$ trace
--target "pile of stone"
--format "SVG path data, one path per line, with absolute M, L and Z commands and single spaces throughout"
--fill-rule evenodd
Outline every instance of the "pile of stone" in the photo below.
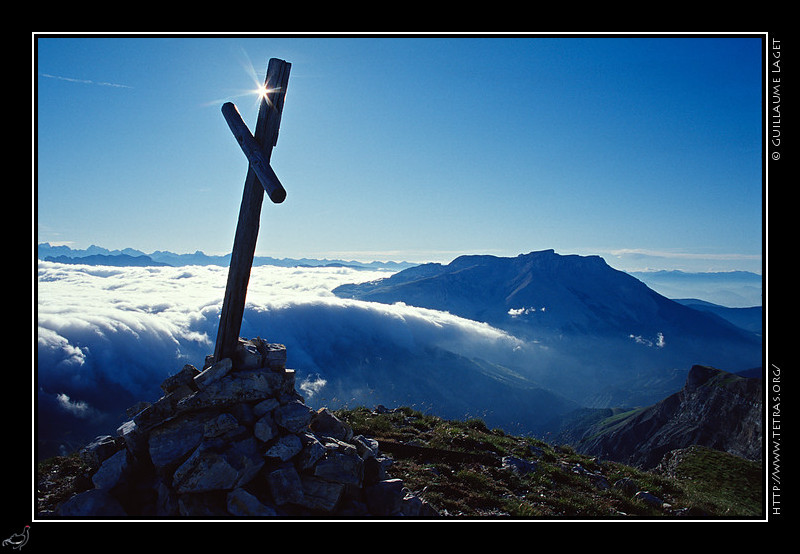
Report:
M 392 460 L 382 455 L 375 440 L 353 433 L 353 429 L 327 409 L 312 410 L 295 390 L 295 371 L 286 368 L 286 347 L 259 339 L 240 340 L 233 359 L 207 359 L 202 372 L 189 364 L 161 384 L 164 395 L 152 404 L 140 404 L 128 411 L 131 419 L 120 426 L 115 437 L 101 436 L 81 450 L 81 456 L 92 468 L 93 488 L 73 496 L 56 510 L 59 516 L 178 518 L 315 517 L 353 517 L 436 516 L 435 510 L 386 473 Z

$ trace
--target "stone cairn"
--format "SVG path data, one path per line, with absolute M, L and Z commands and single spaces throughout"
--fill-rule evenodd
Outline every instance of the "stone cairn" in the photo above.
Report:
M 208 356 L 202 371 L 189 364 L 161 384 L 164 395 L 153 403 L 143 403 L 128 410 L 129 419 L 118 428 L 116 437 L 101 435 L 79 452 L 92 469 L 93 488 L 77 494 L 61 505 L 55 515 L 65 517 L 228 518 L 274 517 L 297 518 L 334 517 L 369 518 L 403 516 L 429 517 L 437 515 L 434 509 L 403 486 L 402 480 L 389 478 L 387 472 L 392 460 L 380 454 L 377 440 L 354 434 L 352 428 L 326 408 L 311 410 L 295 390 L 295 370 L 286 369 L 286 348 L 257 338 L 248 341 L 240 338 L 235 356 L 217 361 Z

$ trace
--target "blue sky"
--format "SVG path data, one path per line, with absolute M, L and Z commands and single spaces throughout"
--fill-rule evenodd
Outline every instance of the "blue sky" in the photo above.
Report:
M 284 204 L 263 204 L 257 254 L 266 256 L 425 261 L 448 261 L 465 252 L 509 256 L 551 248 L 562 254 L 599 254 L 618 269 L 762 270 L 762 37 L 469 37 L 240 37 L 223 35 L 195 38 L 182 35 L 108 38 L 78 35 L 34 39 L 35 241 L 85 248 L 93 243 L 111 249 L 130 247 L 145 251 L 227 253 L 231 249 L 247 164 L 220 111 L 223 102 L 234 101 L 251 130 L 257 116 L 255 85 L 263 81 L 269 57 L 280 57 L 292 65 L 279 138 L 271 162 L 288 193 Z

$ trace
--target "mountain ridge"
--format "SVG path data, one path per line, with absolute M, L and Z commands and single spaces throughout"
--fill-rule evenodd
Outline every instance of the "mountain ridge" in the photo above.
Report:
M 538 299 L 522 294 L 531 291 L 529 287 L 534 277 L 547 280 L 539 283 L 539 289 L 543 285 L 554 286 L 556 278 L 570 292 L 580 295 L 586 292 L 576 290 L 576 282 L 593 292 L 612 285 L 617 298 L 624 294 L 638 293 L 650 295 L 656 299 L 666 298 L 629 273 L 610 267 L 601 256 L 560 255 L 549 249 L 512 257 L 502 257 L 487 255 L 467 255 L 458 257 L 448 264 L 428 263 L 404 270 L 384 279 L 359 284 L 338 286 L 333 292 L 338 296 L 365 299 L 386 299 L 402 287 L 406 287 L 405 294 L 414 294 L 416 290 L 407 290 L 410 284 L 426 285 L 438 278 L 448 279 L 448 284 L 463 284 L 463 276 L 471 272 L 481 271 L 480 275 L 469 276 L 473 279 L 477 276 L 484 277 L 486 282 L 503 286 L 502 309 L 507 313 L 514 305 L 531 304 L 530 308 L 537 308 L 532 302 Z M 429 296 L 424 299 L 428 308 L 437 309 L 435 302 L 441 302 L 441 306 L 452 298 L 433 298 Z M 480 293 L 493 294 L 489 287 L 477 285 Z M 586 282 L 602 276 L 605 280 L 600 283 Z M 617 281 L 610 281 L 608 275 L 617 276 Z M 506 282 L 496 282 L 497 277 L 503 278 Z M 475 289 L 475 283 L 467 283 Z M 543 304 L 548 298 L 541 298 Z M 463 313 L 458 313 L 466 317 L 470 315 Z
M 718 272 L 685 272 L 678 270 L 660 270 L 656 271 L 625 271 L 670 299 L 695 297 L 726 308 L 738 308 L 761 306 L 761 275 L 746 271 Z M 85 249 L 73 249 L 65 245 L 53 246 L 45 242 L 37 244 L 37 258 L 46 261 L 50 256 L 61 263 L 82 263 L 90 265 L 111 265 L 116 266 L 141 265 L 140 260 L 130 264 L 124 263 L 125 255 L 135 258 L 145 256 L 153 260 L 152 266 L 218 265 L 227 266 L 230 262 L 230 254 L 220 255 L 209 255 L 200 250 L 190 253 L 179 254 L 163 250 L 156 250 L 148 255 L 139 250 L 130 248 L 111 250 L 94 244 Z M 255 256 L 253 266 L 272 265 L 283 267 L 346 267 L 354 269 L 383 269 L 397 272 L 416 267 L 423 271 L 432 271 L 444 264 L 438 262 L 376 261 L 367 262 L 352 260 L 305 258 L 277 258 L 266 256 Z M 120 259 L 93 258 L 93 256 L 120 256 Z M 464 256 L 476 259 L 483 255 Z M 602 259 L 601 256 L 585 256 Z
M 399 272 L 386 278 L 366 283 L 339 286 L 332 291 L 338 297 L 390 304 L 400 302 L 413 306 L 443 311 L 472 320 L 484 322 L 538 346 L 541 356 L 526 363 L 533 379 L 560 394 L 573 394 L 572 399 L 587 406 L 649 404 L 680 388 L 690 367 L 700 363 L 738 372 L 761 365 L 761 337 L 713 314 L 691 308 L 662 296 L 631 275 L 611 267 L 599 256 L 559 255 L 551 249 L 507 258 L 483 255 L 458 257 L 449 264 L 428 264 Z M 641 392 L 644 396 L 631 397 L 632 391 Z
M 170 266 L 166 263 L 156 261 L 146 255 L 115 254 L 111 255 L 101 254 L 91 254 L 86 256 L 74 257 L 64 255 L 54 256 L 46 256 L 44 260 L 50 262 L 70 264 L 103 265 L 119 267 L 157 267 Z
M 730 453 L 749 460 L 760 461 L 762 456 L 762 379 L 743 377 L 710 367 L 696 365 L 691 368 L 684 386 L 681 390 L 650 406 L 605 418 L 589 426 L 575 444 L 577 450 L 584 454 L 597 456 L 646 469 L 655 467 L 667 452 L 692 445 L 698 445 Z
M 666 330 L 672 322 L 683 319 L 683 325 L 692 325 L 691 330 L 701 335 L 732 333 L 745 340 L 754 339 L 733 325 L 667 298 L 629 274 L 611 267 L 600 256 L 559 255 L 550 249 L 509 258 L 481 255 L 460 257 L 447 264 L 428 264 L 405 270 L 383 279 L 366 283 L 339 286 L 332 291 L 339 297 L 390 303 L 399 302 L 421 307 L 446 311 L 466 318 L 484 322 L 513 332 L 526 331 L 523 321 L 541 331 L 574 332 L 590 331 L 595 334 L 618 333 L 634 333 L 638 336 L 653 336 Z
M 85 263 L 89 265 L 113 265 L 117 266 L 132 265 L 140 265 L 140 261 L 152 260 L 154 266 L 215 265 L 227 266 L 230 262 L 230 253 L 223 255 L 209 255 L 200 250 L 190 253 L 179 254 L 163 250 L 156 250 L 149 254 L 135 249 L 110 250 L 96 245 L 91 245 L 85 249 L 73 249 L 67 246 L 53 246 L 46 242 L 37 244 L 37 259 L 55 261 L 62 263 Z M 276 258 L 268 256 L 254 256 L 253 266 L 272 265 L 283 267 L 348 267 L 356 269 L 376 269 L 399 270 L 411 267 L 417 264 L 404 261 L 379 261 L 363 262 L 352 260 L 305 258 Z M 133 262 L 128 265 L 125 261 Z

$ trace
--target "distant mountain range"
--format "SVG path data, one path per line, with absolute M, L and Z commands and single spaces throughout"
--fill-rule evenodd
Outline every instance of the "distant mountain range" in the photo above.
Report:
M 93 245 L 85 249 L 72 249 L 66 246 L 53 246 L 48 243 L 38 243 L 37 248 L 37 259 L 62 263 L 94 265 L 129 266 L 160 266 L 213 265 L 228 266 L 230 262 L 230 254 L 222 256 L 216 255 L 208 255 L 199 250 L 190 254 L 178 254 L 167 251 L 155 251 L 149 254 L 133 249 L 111 250 Z M 416 265 L 408 262 L 380 261 L 367 262 L 303 258 L 277 258 L 262 256 L 255 256 L 253 266 L 270 265 L 285 267 L 348 267 L 356 269 L 383 269 L 397 271 Z
M 676 270 L 666 271 L 650 271 L 630 272 L 630 274 L 665 296 L 672 299 L 699 298 L 707 302 L 729 307 L 749 307 L 762 305 L 762 276 L 754 273 L 745 271 L 690 273 Z
M 46 256 L 44 260 L 58 263 L 73 264 L 82 264 L 96 266 L 101 265 L 119 267 L 141 267 L 168 266 L 171 264 L 155 261 L 147 255 L 139 255 L 117 254 L 113 255 L 97 254 L 93 254 L 79 257 L 72 257 L 64 255 L 54 256 Z
M 663 295 L 672 299 L 697 300 L 726 307 L 760 307 L 762 303 L 762 277 L 757 274 L 743 271 L 725 272 L 691 273 L 674 270 L 670 271 L 642 271 L 629 273 Z M 210 265 L 229 266 L 230 255 L 209 255 L 199 250 L 189 254 L 178 254 L 167 251 L 155 251 L 149 254 L 130 248 L 111 250 L 94 245 L 84 249 L 73 249 L 67 246 L 53 246 L 48 243 L 38 243 L 37 248 L 37 258 L 42 260 L 76 264 L 122 266 L 163 266 Z M 399 271 L 420 265 L 410 262 L 381 261 L 364 262 L 351 260 L 302 258 L 277 258 L 265 256 L 255 256 L 253 266 L 271 265 L 285 267 L 344 267 L 360 269 Z M 756 310 L 751 310 L 751 317 L 755 317 Z M 431 268 L 437 264 L 422 264 Z

